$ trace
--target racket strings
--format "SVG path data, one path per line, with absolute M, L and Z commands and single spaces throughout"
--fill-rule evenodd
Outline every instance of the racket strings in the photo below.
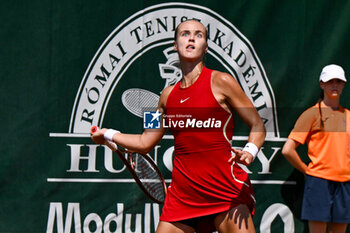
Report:
M 123 93 L 122 97 L 122 101 L 124 105 L 129 111 L 138 116 L 141 117 L 143 116 L 143 111 L 148 110 L 146 109 L 153 110 L 157 107 L 159 99 L 159 97 L 153 93 L 149 92 L 143 91 L 140 89 L 136 89 L 134 90 L 130 90 Z
M 127 104 L 135 111 L 137 111 L 140 115 L 142 112 L 142 108 L 147 108 L 154 107 L 155 104 L 154 104 L 157 100 L 151 97 L 153 96 L 148 95 L 145 93 L 140 92 L 138 93 L 134 93 L 130 94 L 126 100 Z
M 134 154 L 131 154 L 133 162 L 135 172 L 141 182 L 150 195 L 154 197 L 154 198 L 163 202 L 165 199 L 165 195 L 162 177 L 161 177 L 157 171 L 152 165 L 152 164 L 145 159 L 142 155 L 136 153 L 132 153 Z

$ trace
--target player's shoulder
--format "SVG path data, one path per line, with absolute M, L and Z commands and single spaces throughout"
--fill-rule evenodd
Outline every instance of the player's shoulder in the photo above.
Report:
M 163 90 L 161 96 L 166 97 L 168 97 L 171 92 L 175 86 L 176 84 L 172 85 L 171 85 L 167 87 L 164 89 Z
M 165 88 L 164 88 L 160 96 L 160 106 L 161 106 L 165 107 L 166 105 L 167 100 L 169 96 L 176 84 L 174 85 L 169 86 Z
M 238 84 L 236 80 L 235 80 L 233 76 L 225 72 L 222 72 L 217 70 L 213 70 L 212 73 L 212 83 L 220 86 L 233 85 Z

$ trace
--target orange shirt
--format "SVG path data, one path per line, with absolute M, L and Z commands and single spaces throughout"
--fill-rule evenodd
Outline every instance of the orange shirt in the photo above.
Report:
M 311 161 L 308 165 L 308 168 L 305 174 L 325 179 L 340 182 L 350 181 L 350 111 L 341 107 L 337 110 L 333 110 L 322 103 L 321 105 L 322 117 L 324 124 L 323 129 L 321 126 L 320 116 L 318 103 L 307 110 L 306 109 L 298 119 L 291 133 L 290 133 L 289 138 L 301 144 L 308 143 L 308 155 Z

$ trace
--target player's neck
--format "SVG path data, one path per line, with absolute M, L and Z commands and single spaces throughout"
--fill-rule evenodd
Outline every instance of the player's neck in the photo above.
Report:
M 185 88 L 190 86 L 197 80 L 201 73 L 203 68 L 203 64 L 204 63 L 200 62 L 196 64 L 188 64 L 187 66 L 183 67 L 182 68 L 183 78 L 182 76 L 181 83 L 181 87 L 183 87 Z

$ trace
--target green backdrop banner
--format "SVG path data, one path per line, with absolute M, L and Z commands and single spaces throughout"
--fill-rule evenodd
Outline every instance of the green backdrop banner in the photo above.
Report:
M 201 20 L 209 32 L 209 50 L 204 61 L 207 67 L 228 72 L 236 78 L 257 109 L 267 128 L 266 142 L 252 165 L 244 168 L 249 174 L 253 184 L 257 202 L 254 222 L 257 232 L 308 232 L 307 223 L 300 219 L 300 213 L 304 176 L 290 166 L 281 154 L 281 149 L 299 114 L 317 101 L 320 91 L 318 77 L 323 66 L 332 63 L 342 65 L 346 72 L 350 72 L 348 39 L 350 35 L 350 1 L 312 0 L 293 1 L 253 0 L 218 1 L 214 0 L 173 2 L 148 0 L 116 1 L 20 1 L 0 2 L 0 43 L 1 111 L 2 127 L 0 167 L 0 232 L 125 232 L 150 233 L 155 231 L 162 207 L 148 199 L 137 186 L 121 161 L 107 148 L 93 144 L 88 133 L 92 125 L 115 128 L 125 133 L 140 133 L 143 129 L 143 120 L 136 108 L 152 107 L 142 105 L 144 98 L 158 99 L 163 89 L 179 80 L 178 58 L 172 49 L 174 29 L 183 19 L 194 18 Z M 173 136 L 167 132 L 163 139 L 150 154 L 164 174 L 167 184 L 171 181 L 173 150 Z M 248 139 L 248 128 L 236 117 L 233 147 L 242 147 Z M 350 91 L 346 85 L 342 98 L 342 106 L 349 108 Z M 307 161 L 305 146 L 300 148 L 303 160 Z M 127 94 L 133 94 L 141 98 L 126 99 Z

